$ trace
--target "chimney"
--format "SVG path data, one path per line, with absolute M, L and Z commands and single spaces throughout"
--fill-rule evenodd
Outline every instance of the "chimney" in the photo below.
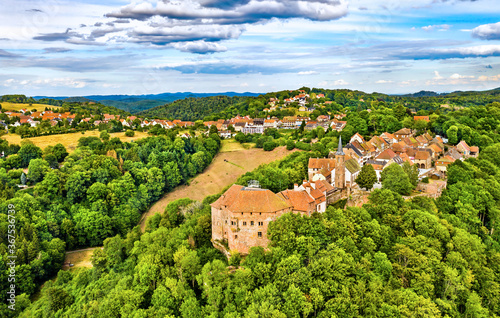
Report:
M 297 191 L 298 189 L 298 185 L 296 182 L 294 185 L 294 190 Z

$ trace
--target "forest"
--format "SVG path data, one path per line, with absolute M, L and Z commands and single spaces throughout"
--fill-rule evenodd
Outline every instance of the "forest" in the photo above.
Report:
M 420 196 L 406 202 L 398 194 L 386 189 L 372 191 L 369 203 L 360 208 L 337 209 L 331 205 L 324 214 L 314 214 L 310 217 L 289 213 L 271 224 L 268 233 L 272 243 L 270 249 L 255 248 L 244 258 L 235 253 L 228 261 L 211 245 L 210 206 L 218 195 L 208 197 L 202 202 L 181 199 L 170 203 L 163 214 L 152 218 L 144 235 L 136 227 L 125 235 L 106 238 L 103 249 L 95 252 L 92 259 L 94 268 L 73 273 L 60 270 L 55 280 L 46 283 L 40 299 L 31 304 L 24 298 L 25 310 L 20 317 L 326 317 L 497 317 L 500 312 L 500 234 L 494 227 L 500 220 L 500 162 L 497 155 L 500 150 L 500 143 L 486 148 L 480 157 L 454 163 L 449 169 L 449 186 L 438 201 Z M 284 169 L 297 158 L 296 154 L 273 168 Z
M 129 143 L 123 143 L 117 138 L 81 137 L 77 150 L 69 155 L 63 145 L 50 146 L 43 150 L 28 141 L 23 141 L 20 146 L 2 145 L 13 153 L 5 159 L 0 159 L 1 198 L 0 207 L 0 267 L 0 293 L 5 295 L 8 285 L 6 263 L 9 244 L 7 240 L 8 211 L 14 205 L 16 216 L 16 271 L 17 287 L 21 298 L 31 296 L 45 280 L 54 276 L 60 270 L 65 250 L 101 245 L 106 238 L 118 235 L 126 235 L 138 222 L 141 214 L 165 193 L 185 182 L 208 166 L 220 148 L 220 139 L 216 134 L 207 137 L 189 138 L 150 137 Z M 1 316 L 7 317 L 11 314 L 3 301 L 0 307 Z M 26 188 L 18 190 L 17 184 L 23 184 Z M 23 168 L 29 169 L 26 175 Z
M 341 132 L 297 129 L 292 134 L 269 129 L 263 136 L 239 136 L 241 142 L 254 142 L 264 149 L 270 144 L 302 149 L 279 161 L 264 165 L 240 177 L 236 183 L 244 185 L 250 180 L 258 180 L 263 187 L 276 192 L 289 188 L 305 179 L 309 157 L 326 157 L 341 137 L 345 144 L 356 131 L 367 137 L 386 131 L 393 132 L 403 127 L 448 137 L 450 145 L 463 141 L 480 147 L 480 157 L 455 162 L 448 167 L 448 185 L 439 199 L 416 197 L 407 201 L 387 187 L 371 191 L 368 205 L 338 209 L 339 205 L 330 205 L 325 213 L 304 217 L 290 213 L 271 224 L 268 233 L 271 243 L 270 249 L 255 248 L 246 256 L 235 254 L 228 260 L 212 246 L 210 206 L 221 194 L 206 197 L 202 203 L 183 198 L 169 203 L 164 214 L 151 217 L 144 234 L 136 225 L 141 213 L 164 193 L 185 182 L 208 165 L 220 147 L 220 138 L 212 131 L 206 136 L 182 139 L 167 131 L 156 129 L 157 136 L 125 144 L 118 139 L 82 138 L 76 151 L 70 154 L 59 145 L 42 150 L 28 142 L 18 145 L 0 144 L 8 157 L 0 160 L 0 230 L 7 230 L 7 206 L 14 205 L 18 214 L 19 246 L 16 273 L 20 281 L 15 314 L 2 303 L 0 311 L 4 317 L 371 317 L 500 317 L 500 158 L 500 104 L 493 93 L 480 99 L 477 94 L 470 98 L 478 101 L 460 109 L 416 107 L 419 114 L 429 115 L 429 122 L 415 121 L 409 107 L 398 102 L 372 101 L 370 108 L 347 112 L 347 127 Z M 93 268 L 74 271 L 59 271 L 65 250 L 103 244 L 105 249 L 97 249 L 92 258 Z M 0 287 L 3 294 L 7 290 L 6 233 L 2 233 L 0 245 Z M 26 190 L 14 190 L 16 184 L 26 184 Z M 35 300 L 32 296 L 43 282 L 43 287 Z M 427 97 L 404 97 L 418 101 Z M 21 169 L 29 168 L 26 176 Z

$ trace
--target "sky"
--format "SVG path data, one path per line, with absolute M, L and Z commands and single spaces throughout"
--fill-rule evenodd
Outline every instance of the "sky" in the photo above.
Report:
M 29 96 L 78 96 L 96 94 L 116 94 L 139 95 L 169 92 L 266 92 L 298 88 L 303 86 L 332 89 L 344 88 L 392 94 L 416 92 L 422 90 L 445 92 L 460 90 L 485 90 L 500 87 L 500 7 L 496 0 L 275 0 L 185 0 L 181 1 L 77 0 L 2 0 L 0 11 L 0 94 L 25 94 Z

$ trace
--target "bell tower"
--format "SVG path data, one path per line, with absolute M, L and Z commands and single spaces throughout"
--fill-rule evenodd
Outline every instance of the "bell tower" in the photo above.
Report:
M 335 153 L 336 164 L 335 171 L 335 187 L 338 188 L 343 189 L 345 186 L 345 167 L 344 163 L 345 159 L 345 154 L 343 151 L 341 137 L 339 137 L 339 142 L 337 151 Z

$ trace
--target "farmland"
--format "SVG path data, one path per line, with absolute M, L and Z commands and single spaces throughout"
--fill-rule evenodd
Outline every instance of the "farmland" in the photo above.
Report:
M 53 109 L 57 109 L 61 107 L 43 104 L 35 104 L 19 103 L 1 102 L 0 105 L 1 105 L 3 110 L 18 111 L 22 109 L 27 109 L 31 112 L 34 108 L 38 111 L 44 111 L 46 107 Z
M 34 137 L 30 138 L 21 139 L 20 135 L 14 134 L 10 134 L 0 137 L 6 140 L 11 144 L 20 144 L 22 140 L 26 139 L 31 141 L 37 146 L 43 149 L 48 146 L 53 146 L 59 143 L 63 144 L 70 153 L 75 150 L 78 144 L 78 140 L 82 137 L 99 137 L 100 132 L 97 130 L 93 130 L 91 131 L 85 131 L 85 134 L 79 133 L 71 133 L 54 135 Z M 136 131 L 135 136 L 131 137 L 127 137 L 124 132 L 110 133 L 111 138 L 118 137 L 121 141 L 125 142 L 129 142 L 135 140 L 143 138 L 148 137 L 147 133 Z

